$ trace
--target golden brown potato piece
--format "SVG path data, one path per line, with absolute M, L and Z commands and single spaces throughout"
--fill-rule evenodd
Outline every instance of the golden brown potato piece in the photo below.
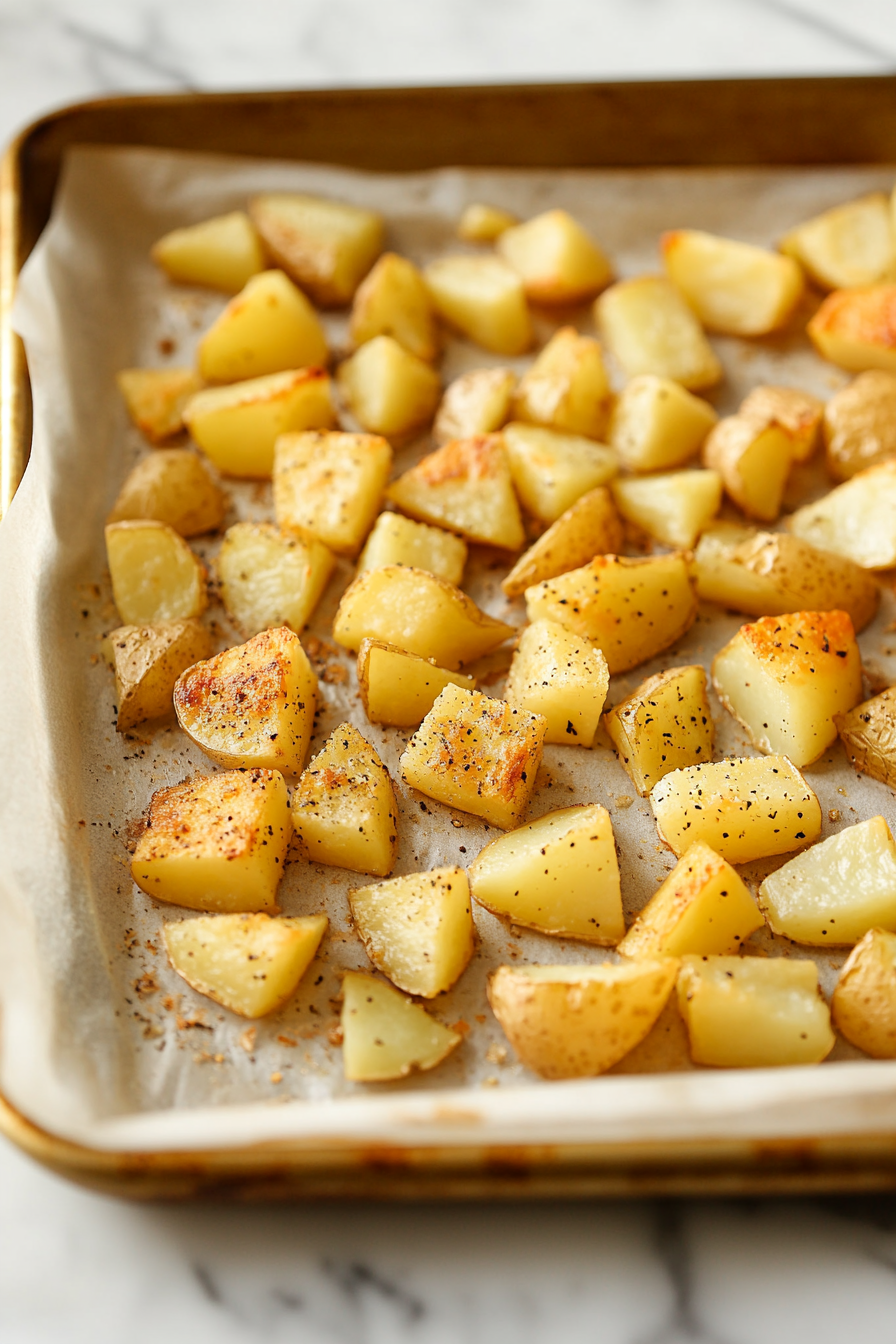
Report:
M 401 510 L 422 521 L 445 527 L 470 540 L 518 551 L 524 543 L 525 536 L 511 476 L 504 440 L 499 434 L 449 442 L 423 458 L 394 482 L 387 490 L 387 498 Z
M 396 861 L 398 837 L 397 803 L 390 775 L 376 751 L 353 725 L 344 722 L 333 731 L 322 750 L 312 760 L 295 787 L 292 803 L 292 818 L 296 833 L 309 860 L 383 877 L 390 873 Z
M 104 642 L 104 652 L 116 676 L 117 731 L 124 733 L 144 721 L 163 717 L 171 712 L 174 686 L 182 672 L 211 653 L 211 638 L 209 632 L 195 618 L 152 625 L 124 626 L 110 632 Z
M 604 726 L 616 749 L 620 762 L 630 777 L 639 795 L 646 796 L 658 780 L 673 770 L 711 760 L 714 746 L 714 726 L 706 691 L 706 673 L 702 666 L 694 665 L 668 669 L 647 679 L 630 695 L 604 716 Z
M 327 343 L 319 319 L 305 296 L 282 271 L 271 270 L 253 277 L 239 294 L 234 297 L 199 342 L 198 368 L 204 380 L 214 383 L 228 383 L 257 378 L 268 374 L 325 365 L 327 358 Z
M 350 971 L 344 976 L 342 984 L 343 1003 L 341 1017 L 344 1072 L 346 1080 L 365 1083 L 397 1080 L 406 1077 L 415 1070 L 428 1071 L 437 1065 L 461 1043 L 462 1036 L 433 1019 L 422 1006 L 411 1001 L 390 985 L 370 975 Z
M 896 284 L 883 284 L 868 287 L 836 290 L 826 298 L 808 324 L 807 332 L 822 357 L 848 370 L 859 372 L 872 369 L 881 369 L 896 373 Z
M 512 412 L 515 419 L 558 431 L 599 439 L 605 430 L 612 400 L 612 395 L 599 342 L 581 334 L 573 327 L 567 326 L 558 330 L 541 351 L 521 380 L 513 398 Z
M 282 530 L 310 534 L 338 553 L 353 556 L 358 553 L 379 511 L 392 462 L 392 449 L 385 439 L 377 435 L 310 431 L 282 436 L 276 442 L 273 475 L 274 512 L 277 524 Z
M 890 214 L 890 201 L 884 192 L 875 192 L 830 209 L 791 230 L 779 243 L 780 250 L 797 261 L 817 285 L 829 290 L 875 284 L 896 277 L 896 248 Z
M 467 875 L 461 867 L 444 867 L 430 871 L 413 873 L 348 892 L 354 926 L 372 963 L 401 990 L 430 999 L 450 988 L 464 971 L 473 953 L 475 934 Z
M 529 349 L 533 340 L 533 326 L 522 283 L 516 272 L 498 257 L 491 255 L 479 256 L 459 255 L 439 258 L 427 266 L 424 276 L 433 304 L 442 319 L 472 341 L 493 353 L 504 355 L 519 355 Z
M 405 727 L 416 727 L 431 709 L 438 696 L 447 685 L 457 685 L 472 690 L 476 685 L 474 678 L 438 667 L 433 661 L 376 640 L 364 639 L 358 652 L 357 671 L 359 691 L 369 722 Z
M 273 626 L 286 625 L 299 634 L 310 618 L 331 575 L 335 562 L 334 554 L 314 537 L 288 534 L 268 523 L 239 522 L 227 530 L 218 557 L 216 566 L 224 606 L 237 626 L 247 637 Z
M 883 929 L 875 928 L 868 931 L 852 951 L 843 967 L 832 997 L 832 1015 L 835 1026 L 848 1041 L 873 1058 L 886 1059 L 896 1058 L 896 935 Z
M 196 224 L 175 229 L 158 240 L 151 249 L 152 260 L 175 282 L 209 287 L 236 294 L 250 278 L 264 269 L 266 262 L 260 239 L 248 216 L 242 211 L 235 211 Z
M 825 405 L 820 399 L 799 390 L 775 385 L 760 385 L 752 390 L 741 404 L 738 414 L 764 425 L 778 425 L 786 431 L 791 438 L 793 462 L 804 462 L 812 457 L 818 445 Z
M 702 324 L 711 330 L 738 336 L 757 336 L 769 333 L 785 324 L 802 295 L 804 288 L 803 272 L 793 259 L 753 245 L 695 230 L 678 230 L 664 233 L 661 238 L 661 250 L 669 278 L 680 290 Z
M 123 621 L 127 624 L 154 624 L 200 616 L 207 604 L 206 571 L 198 557 L 178 533 L 166 523 L 153 520 L 129 520 L 106 524 L 105 532 L 106 547 L 114 600 Z
M 497 242 L 497 251 L 521 277 L 527 298 L 534 303 L 548 306 L 582 302 L 592 298 L 611 281 L 612 275 L 610 263 L 597 244 L 574 218 L 563 209 L 554 209 L 501 232 Z
M 197 444 L 221 472 L 239 478 L 269 478 L 273 472 L 275 440 L 282 434 L 310 429 L 327 429 L 336 423 L 329 376 L 323 369 L 311 368 L 287 371 L 202 391 L 192 398 L 185 409 L 185 422 Z
M 471 203 L 464 208 L 458 223 L 457 236 L 464 241 L 476 243 L 493 243 L 503 232 L 519 223 L 518 217 L 507 210 L 485 203 Z
M 630 378 L 648 374 L 673 380 L 688 389 L 697 391 L 716 385 L 722 378 L 722 367 L 699 322 L 677 288 L 665 277 L 643 276 L 614 284 L 595 301 L 595 317 L 606 345 Z
M 358 573 L 388 565 L 404 565 L 426 570 L 457 586 L 461 583 L 468 549 L 464 540 L 443 529 L 410 519 L 392 511 L 384 511 L 378 517 L 369 535 L 358 561 Z
M 510 422 L 502 433 L 514 486 L 523 506 L 529 514 L 545 523 L 553 523 L 583 495 L 604 484 L 619 471 L 617 456 L 608 447 L 583 437 L 523 423 Z
M 184 410 L 191 397 L 202 388 L 202 381 L 192 368 L 137 369 L 122 370 L 115 377 L 125 402 L 128 413 L 132 421 L 151 444 L 160 443 L 184 430 Z
M 779 424 L 767 424 L 741 414 L 723 418 L 713 429 L 704 443 L 703 459 L 706 466 L 718 472 L 731 499 L 750 517 L 773 522 L 779 515 L 785 486 L 793 456 L 793 441 L 791 435 Z
M 432 433 L 437 443 L 486 435 L 500 429 L 510 417 L 511 401 L 518 380 L 513 370 L 502 368 L 484 368 L 469 371 L 451 382 L 446 389 L 436 415 Z
M 888 459 L 859 472 L 818 500 L 799 509 L 787 519 L 788 528 L 798 537 L 819 548 L 850 559 L 865 569 L 884 570 L 896 566 L 896 530 L 892 524 L 896 507 L 896 459 Z
M 718 514 L 722 501 L 723 486 L 720 474 L 714 470 L 693 469 L 635 477 L 618 478 L 611 483 L 611 490 L 620 515 L 666 546 L 688 550 Z
M 502 582 L 503 591 L 508 598 L 520 597 L 529 587 L 583 566 L 598 554 L 614 554 L 622 549 L 624 538 L 623 528 L 610 493 L 606 487 L 599 487 L 582 496 L 545 531 L 521 557 Z
M 411 437 L 431 420 L 439 401 L 441 386 L 438 374 L 425 361 L 410 353 L 391 336 L 378 334 L 364 344 L 338 368 L 338 383 L 350 411 L 365 430 L 401 440 Z
M 695 396 L 673 379 L 644 374 L 630 380 L 617 400 L 610 419 L 608 441 L 628 470 L 640 473 L 665 471 L 682 465 L 696 455 L 709 432 L 718 420 L 717 412 L 707 402 Z
M 189 449 L 160 449 L 138 463 L 129 474 L 120 490 L 107 521 L 111 523 L 127 520 L 153 519 L 166 523 L 185 538 L 215 530 L 221 525 L 226 509 L 226 498 L 199 457 Z
M 392 336 L 407 352 L 420 359 L 432 361 L 439 353 L 439 336 L 431 300 L 421 274 L 411 261 L 392 252 L 382 254 L 359 287 L 354 297 L 350 326 L 350 336 L 355 346 L 359 346 L 380 335 Z
M 854 768 L 892 787 L 896 787 L 896 689 L 887 689 L 878 695 L 859 704 L 849 712 L 835 715 L 835 723 L 849 759 Z
M 321 306 L 338 306 L 348 303 L 382 249 L 384 238 L 384 222 L 377 212 L 340 202 L 299 193 L 268 193 L 254 197 L 249 204 L 249 213 L 267 249 L 276 262 Z
M 596 644 L 570 632 L 552 621 L 538 620 L 527 626 L 522 633 L 512 660 L 505 687 L 504 697 L 509 704 L 542 716 L 548 721 L 545 742 L 592 747 L 609 686 L 609 674 L 605 658 Z
M 826 463 L 831 474 L 837 481 L 844 481 L 864 469 L 896 455 L 896 374 L 879 370 L 871 370 L 861 374 L 847 387 L 834 394 L 824 409 L 824 435 L 826 446 Z

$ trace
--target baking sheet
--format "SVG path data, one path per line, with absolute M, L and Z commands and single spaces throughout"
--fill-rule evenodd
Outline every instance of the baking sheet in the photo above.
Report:
M 767 244 L 793 222 L 863 191 L 891 187 L 894 170 L 712 170 L 573 172 L 459 171 L 373 176 L 331 168 L 147 151 L 84 148 L 70 153 L 51 223 L 21 277 L 15 323 L 25 339 L 34 390 L 36 431 L 30 467 L 0 532 L 1 705 L 0 882 L 0 1087 L 19 1110 L 57 1134 L 105 1147 L 200 1148 L 292 1136 L 415 1143 L 588 1142 L 885 1128 L 896 1123 L 896 1065 L 862 1063 L 844 1042 L 821 1069 L 733 1073 L 691 1070 L 674 1006 L 616 1077 L 566 1084 L 541 1084 L 516 1063 L 484 999 L 486 974 L 503 961 L 591 961 L 609 952 L 513 929 L 475 906 L 480 946 L 458 986 L 431 1005 L 438 1017 L 465 1030 L 464 1045 L 435 1072 L 382 1088 L 344 1083 L 334 1032 L 340 971 L 369 964 L 348 922 L 347 890 L 365 878 L 297 860 L 287 867 L 279 901 L 286 914 L 328 911 L 331 933 L 293 1003 L 252 1026 L 190 991 L 166 964 L 159 937 L 161 922 L 182 912 L 152 903 L 129 881 L 127 845 L 154 789 L 213 767 L 172 725 L 117 735 L 112 680 L 98 652 L 101 635 L 118 623 L 104 569 L 102 522 L 130 466 L 149 450 L 128 422 L 113 380 L 121 366 L 189 363 L 198 338 L 225 299 L 168 285 L 148 260 L 148 245 L 168 228 L 242 205 L 254 190 L 307 188 L 377 207 L 388 217 L 389 246 L 421 263 L 451 249 L 456 218 L 468 200 L 489 199 L 525 216 L 561 203 L 595 232 L 623 277 L 657 269 L 656 238 L 664 227 L 701 227 Z M 580 801 L 602 801 L 614 818 L 627 915 L 642 907 L 675 860 L 658 842 L 652 816 L 609 750 L 548 747 L 529 816 Z M 817 359 L 799 334 L 808 309 L 788 332 L 760 344 L 713 338 L 728 375 L 715 403 L 725 414 L 759 381 L 787 382 L 825 396 L 848 379 Z M 341 561 L 305 642 L 317 659 L 323 705 L 311 750 L 345 717 L 362 728 L 398 781 L 397 760 L 408 734 L 368 725 L 350 679 L 352 660 L 331 647 L 328 627 L 351 568 Z M 495 832 L 471 818 L 429 802 L 399 785 L 401 846 L 395 874 L 471 859 Z M 827 817 L 824 834 L 878 812 L 896 825 L 892 793 L 849 769 L 839 745 L 806 772 Z M 661 666 L 708 659 L 742 621 L 709 608 L 675 649 L 613 682 L 612 703 Z M 889 589 L 879 617 L 860 637 L 866 668 L 876 684 L 896 682 Z M 464 586 L 489 611 L 521 624 L 524 607 L 503 601 L 493 552 L 476 554 Z M 234 518 L 270 516 L 270 486 L 227 483 Z M 451 341 L 441 370 L 446 381 L 470 366 L 500 362 L 462 341 Z M 737 724 L 715 704 L 719 753 L 753 754 Z M 238 641 L 219 605 L 208 611 L 222 647 Z M 845 954 L 816 957 L 828 993 Z M 333 348 L 345 345 L 345 315 L 325 317 Z M 423 439 L 395 454 L 398 471 L 430 447 Z M 784 944 L 760 933 L 750 946 L 778 955 Z M 806 470 L 793 488 L 821 491 L 824 482 Z M 217 542 L 200 538 L 195 548 L 212 560 Z M 588 309 L 564 317 L 591 331 Z M 754 885 L 773 863 L 745 869 Z M 539 316 L 540 342 L 558 324 Z M 500 694 L 499 666 L 486 690 Z

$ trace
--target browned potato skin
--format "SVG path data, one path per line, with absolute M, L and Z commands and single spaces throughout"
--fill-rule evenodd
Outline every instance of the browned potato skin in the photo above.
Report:
M 858 372 L 873 369 L 883 369 L 896 372 L 896 284 L 882 284 L 871 286 L 836 290 L 827 296 L 807 326 L 807 333 L 822 357 L 844 368 Z
M 886 690 L 849 711 L 835 716 L 834 721 L 850 761 L 855 769 L 896 789 L 896 687 Z
M 196 619 L 188 619 L 151 625 L 118 627 L 105 638 L 107 655 L 115 673 L 118 710 L 116 726 L 119 732 L 125 732 L 142 722 L 162 717 L 173 711 L 173 688 L 181 674 L 195 663 L 210 656 L 212 645 L 209 631 Z
M 763 424 L 776 424 L 785 430 L 792 438 L 794 462 L 803 462 L 811 459 L 818 445 L 825 405 L 820 399 L 796 389 L 772 385 L 759 385 L 747 396 L 739 408 L 739 414 Z
M 868 931 L 852 951 L 842 969 L 831 1003 L 833 1023 L 847 1040 L 873 1058 L 896 1059 L 896 967 L 893 962 L 894 935 L 876 927 Z
M 823 432 L 826 446 L 826 463 L 831 474 L 837 481 L 844 481 L 860 471 L 896 454 L 896 376 L 883 370 L 869 370 L 859 375 L 851 384 L 834 395 L 825 408 Z
M 154 519 L 168 524 L 185 538 L 215 530 L 220 526 L 226 512 L 227 500 L 200 457 L 190 449 L 171 448 L 157 450 L 134 467 L 123 484 L 107 522 L 141 519 Z
M 615 554 L 621 551 L 624 543 L 624 528 L 608 487 L 600 486 L 581 497 L 535 541 L 519 559 L 502 583 L 504 594 L 511 599 L 521 597 L 528 587 L 583 566 L 599 554 Z

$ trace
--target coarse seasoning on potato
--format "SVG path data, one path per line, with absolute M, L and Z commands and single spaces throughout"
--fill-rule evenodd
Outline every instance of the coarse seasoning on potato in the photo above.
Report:
M 310 860 L 377 876 L 388 876 L 395 864 L 398 841 L 398 810 L 391 778 L 377 752 L 353 725 L 344 722 L 332 732 L 323 749 L 312 760 L 296 785 L 291 803 L 293 824 L 300 844 Z
M 850 710 L 835 716 L 836 727 L 850 761 L 854 768 L 892 787 L 896 786 L 896 689 L 890 688 Z
M 548 721 L 544 742 L 592 747 L 609 685 L 609 673 L 603 652 L 589 640 L 572 634 L 562 626 L 548 620 L 537 620 L 524 629 L 513 657 L 505 686 L 505 698 L 509 704 L 543 716 Z
M 231 619 L 245 635 L 250 636 L 273 626 L 286 625 L 298 634 L 308 622 L 334 569 L 335 557 L 328 547 L 314 537 L 286 532 L 269 523 L 238 522 L 226 531 L 219 553 L 216 566 L 222 600 Z
M 604 716 L 604 725 L 621 763 L 641 796 L 646 796 L 658 780 L 674 770 L 712 760 L 715 731 L 706 689 L 707 679 L 703 666 L 686 666 L 669 669 L 646 680 L 629 696 Z
M 429 999 L 449 989 L 461 975 L 473 955 L 475 934 L 467 876 L 462 868 L 452 867 L 401 876 L 381 883 L 349 891 L 349 903 L 355 927 L 373 964 L 401 990 Z
M 115 673 L 117 713 L 116 727 L 119 732 L 126 732 L 145 721 L 160 718 L 172 713 L 175 682 L 185 670 L 212 653 L 211 635 L 196 618 L 150 625 L 123 626 L 111 631 L 104 641 L 104 655 Z
M 275 443 L 273 474 L 273 497 L 276 522 L 281 529 L 311 535 L 339 554 L 357 555 L 379 511 L 392 462 L 392 449 L 380 435 L 317 431 L 283 434 Z

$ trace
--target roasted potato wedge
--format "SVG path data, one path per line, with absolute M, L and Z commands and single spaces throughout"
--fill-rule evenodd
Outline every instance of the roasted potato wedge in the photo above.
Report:
M 658 780 L 672 771 L 711 760 L 714 746 L 714 725 L 706 691 L 706 673 L 702 666 L 695 665 L 668 669 L 647 679 L 629 696 L 604 716 L 604 725 L 620 760 L 640 796 L 646 796 Z
M 265 268 L 266 262 L 260 239 L 247 214 L 242 211 L 234 211 L 189 226 L 178 228 L 166 234 L 153 245 L 151 252 L 152 259 L 172 281 L 184 284 L 205 286 L 231 293 L 240 291 L 251 278 Z
M 832 208 L 792 229 L 779 243 L 780 250 L 800 264 L 814 283 L 828 290 L 870 285 L 896 277 L 896 244 L 890 214 L 890 201 L 884 192 L 873 192 L 860 198 Z
M 488 435 L 448 443 L 424 457 L 389 486 L 386 497 L 401 510 L 422 521 L 442 526 L 458 533 L 466 539 L 517 551 L 524 543 L 525 535 L 513 486 L 508 454 L 502 435 Z
M 881 284 L 868 287 L 835 290 L 826 298 L 808 324 L 807 333 L 822 357 L 843 368 L 857 372 L 874 369 L 896 372 L 896 284 Z
M 510 417 L 512 397 L 517 384 L 517 376 L 512 370 L 498 367 L 471 370 L 452 381 L 445 390 L 435 418 L 432 433 L 437 443 L 442 444 L 454 440 L 466 439 L 490 434 L 502 427 Z
M 348 972 L 342 982 L 343 1005 L 341 1014 L 344 1072 L 346 1080 L 360 1082 L 390 1081 L 404 1078 L 416 1070 L 426 1071 L 436 1066 L 461 1043 L 462 1036 L 433 1019 L 422 1006 L 414 1003 L 389 985 L 368 974 Z
M 619 470 L 618 460 L 610 448 L 586 438 L 519 422 L 510 422 L 502 432 L 512 479 L 521 503 L 528 513 L 545 523 L 553 523 L 583 495 L 609 481 Z
M 364 639 L 358 652 L 357 671 L 359 691 L 368 719 L 372 722 L 404 727 L 416 727 L 430 711 L 438 696 L 447 685 L 457 685 L 473 691 L 476 685 L 474 678 L 438 667 L 434 662 L 377 640 Z
M 331 575 L 335 562 L 334 554 L 315 537 L 284 533 L 271 524 L 244 521 L 233 525 L 225 534 L 216 565 L 224 605 L 237 626 L 249 637 L 273 626 L 286 625 L 299 634 L 310 618 Z
M 311 429 L 327 429 L 335 423 L 330 377 L 322 369 L 311 368 L 287 371 L 203 391 L 192 398 L 185 409 L 184 418 L 192 436 L 203 451 L 221 472 L 239 478 L 269 478 L 273 472 L 275 442 L 283 434 Z
M 434 305 L 441 318 L 463 335 L 489 351 L 502 355 L 519 355 L 529 349 L 533 341 L 533 328 L 522 282 L 516 272 L 497 256 L 458 255 L 436 259 L 425 269 L 424 278 Z
M 539 620 L 527 626 L 522 633 L 512 660 L 505 687 L 504 697 L 510 705 L 542 716 L 548 721 L 544 742 L 592 747 L 609 686 L 609 673 L 604 656 L 597 645 L 551 621 Z
M 391 778 L 379 755 L 353 725 L 344 722 L 333 731 L 322 750 L 312 760 L 296 785 L 292 801 L 292 817 L 297 837 L 310 860 L 383 877 L 388 876 L 394 866 L 397 853 L 398 810 Z
M 741 404 L 738 415 L 752 420 L 758 425 L 777 425 L 790 436 L 792 462 L 804 463 L 813 456 L 818 445 L 825 405 L 820 399 L 800 390 L 772 385 L 759 385 L 751 391 Z
M 792 534 L 819 548 L 847 558 L 866 569 L 883 570 L 896 566 L 896 530 L 892 524 L 896 507 L 896 459 L 881 462 L 858 473 L 820 499 L 799 509 L 786 520 Z
M 718 419 L 718 415 L 709 403 L 687 391 L 679 382 L 652 374 L 643 374 L 630 380 L 616 401 L 610 418 L 607 439 L 627 470 L 638 473 L 663 472 L 682 465 L 695 456 Z
M 842 1035 L 852 1044 L 874 1058 L 887 1059 L 896 1058 L 896 934 L 876 927 L 868 931 L 852 951 L 841 971 L 831 1002 L 833 1022 Z
M 270 270 L 253 277 L 231 301 L 205 334 L 199 344 L 198 363 L 200 374 L 209 383 L 227 383 L 251 379 L 274 373 L 324 365 L 327 360 L 327 342 L 318 317 L 305 296 L 282 271 Z
M 786 324 L 804 291 L 803 271 L 793 259 L 753 245 L 695 230 L 678 230 L 662 234 L 661 249 L 668 276 L 681 292 L 704 326 L 715 331 L 736 336 L 761 336 Z
M 207 629 L 193 618 L 159 624 L 123 626 L 110 632 L 104 642 L 104 653 L 115 673 L 117 713 L 116 727 L 119 732 L 126 732 L 141 722 L 156 719 L 172 713 L 174 685 L 182 672 L 211 653 L 211 638 Z
M 555 333 L 540 352 L 521 380 L 513 397 L 512 412 L 515 419 L 558 431 L 598 439 L 605 431 L 612 401 L 612 395 L 600 345 L 595 339 L 580 334 L 574 327 L 564 326 Z
M 282 435 L 275 444 L 273 479 L 274 512 L 277 524 L 284 531 L 312 535 L 336 552 L 353 556 L 358 553 L 379 511 L 392 462 L 392 449 L 385 439 L 377 435 L 311 431 L 302 433 Z
M 154 624 L 200 616 L 207 604 L 206 571 L 199 559 L 179 534 L 166 523 L 152 520 L 129 520 L 106 524 L 105 532 L 107 555 L 115 604 L 123 621 L 130 625 Z
M 503 232 L 519 223 L 518 217 L 507 210 L 485 203 L 474 202 L 467 205 L 462 212 L 457 226 L 457 236 L 464 241 L 475 243 L 493 243 Z
M 384 238 L 384 220 L 375 211 L 307 194 L 274 192 L 256 196 L 249 202 L 249 213 L 269 253 L 280 266 L 321 306 L 339 306 L 348 303 L 382 249 Z
M 611 489 L 617 509 L 623 517 L 663 544 L 680 549 L 689 549 L 718 513 L 722 500 L 723 485 L 719 473 L 712 470 L 692 469 L 646 476 L 620 478 L 612 482 Z
M 226 498 L 200 458 L 189 449 L 158 449 L 136 464 L 124 482 L 107 521 L 111 523 L 128 520 L 152 519 L 166 523 L 182 536 L 189 537 L 214 530 L 220 526 L 226 510 Z
M 793 441 L 788 431 L 775 422 L 770 424 L 741 414 L 723 418 L 709 434 L 703 447 L 703 461 L 707 467 L 718 472 L 728 495 L 748 517 L 773 522 L 779 516 L 785 486 L 793 458 Z
M 134 369 L 121 370 L 115 377 L 131 420 L 151 444 L 161 443 L 184 430 L 184 410 L 191 397 L 203 387 L 201 380 L 192 368 Z
M 467 875 L 461 867 L 447 867 L 425 872 L 412 873 L 349 892 L 349 903 L 355 928 L 373 964 L 401 990 L 430 999 L 450 988 L 465 970 L 474 950 L 475 933 Z
M 665 277 L 643 276 L 614 284 L 595 301 L 595 317 L 606 345 L 628 376 L 651 375 L 673 380 L 688 389 L 697 391 L 716 385 L 722 378 L 722 367 L 697 318 L 677 288 Z
M 836 726 L 850 761 L 854 768 L 892 787 L 896 787 L 896 689 L 887 689 L 878 695 L 858 705 L 850 711 L 835 716 Z
M 844 481 L 864 469 L 896 456 L 896 372 L 870 370 L 858 375 L 850 385 L 834 394 L 824 409 L 824 432 L 827 468 L 836 481 Z
M 381 255 L 355 293 L 350 324 L 350 336 L 356 348 L 382 334 L 390 336 L 412 355 L 422 360 L 431 361 L 439 354 L 439 336 L 431 300 L 421 274 L 411 261 L 391 251 Z
M 338 381 L 342 394 L 351 412 L 363 429 L 396 440 L 404 440 L 411 437 L 432 419 L 440 398 L 441 388 L 439 376 L 427 362 L 411 353 L 390 335 L 376 335 L 365 343 L 338 368 Z
M 561 515 L 532 545 L 520 558 L 502 582 L 503 591 L 508 598 L 521 597 L 529 587 L 583 566 L 598 554 L 615 554 L 622 549 L 624 538 L 623 528 L 610 493 L 606 487 L 598 487 L 582 496 Z
M 467 557 L 467 546 L 464 540 L 441 528 L 412 520 L 394 512 L 383 512 L 378 517 L 368 537 L 358 562 L 358 573 L 388 565 L 406 565 L 429 571 L 455 585 L 460 585 Z
M 611 281 L 612 275 L 610 263 L 598 245 L 572 216 L 562 209 L 554 209 L 502 231 L 497 240 L 497 252 L 521 277 L 526 295 L 530 302 L 549 306 L 583 302 L 592 298 Z

